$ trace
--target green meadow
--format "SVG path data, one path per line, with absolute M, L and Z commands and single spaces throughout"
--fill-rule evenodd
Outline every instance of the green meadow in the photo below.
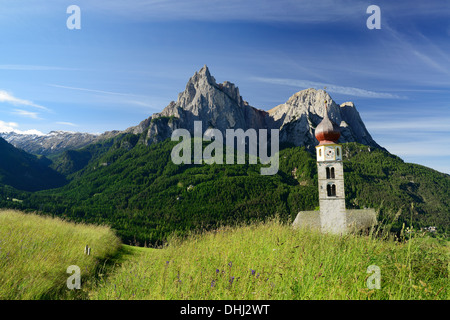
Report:
M 121 245 L 118 239 L 109 227 L 69 223 L 59 219 L 29 214 L 25 214 L 11 210 L 0 210 L 0 299 L 80 299 L 86 297 L 87 293 L 85 289 L 90 281 L 95 278 L 102 265 L 108 258 L 116 255 Z M 67 278 L 72 275 L 67 272 L 67 268 L 72 265 L 77 265 L 81 272 L 81 289 L 74 291 L 67 289 Z M 84 254 L 84 249 L 87 244 L 91 249 L 90 255 Z
M 0 299 L 80 299 L 103 300 L 153 299 L 157 300 L 184 299 L 256 299 L 291 300 L 295 299 L 396 300 L 448 299 L 449 271 L 449 242 L 433 238 L 419 232 L 406 234 L 399 239 L 374 231 L 370 234 L 337 236 L 325 235 L 309 230 L 295 230 L 289 225 L 274 219 L 269 221 L 232 227 L 226 227 L 181 238 L 173 236 L 162 248 L 134 247 L 122 244 L 108 227 L 69 223 L 62 220 L 9 211 L 0 211 Z M 78 265 L 81 269 L 81 289 L 68 290 L 66 280 L 70 275 L 65 270 L 70 265 Z M 375 288 L 373 265 L 379 267 L 380 289 Z M 92 249 L 91 255 L 84 255 L 84 247 L 87 243 Z

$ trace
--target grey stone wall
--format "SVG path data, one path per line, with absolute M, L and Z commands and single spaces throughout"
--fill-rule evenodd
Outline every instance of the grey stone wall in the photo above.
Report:
M 297 216 L 293 223 L 293 227 L 296 228 L 304 228 L 311 229 L 319 231 L 321 230 L 320 215 L 320 211 L 300 211 Z
M 370 208 L 368 209 L 356 209 L 346 210 L 347 216 L 347 229 L 351 232 L 355 232 L 366 229 L 370 229 L 371 227 L 376 225 L 377 223 L 376 211 Z
M 319 231 L 326 233 L 328 232 L 338 234 L 343 234 L 356 232 L 370 228 L 377 224 L 377 219 L 375 209 L 354 209 L 341 211 L 339 210 L 332 211 L 330 207 L 328 212 L 329 216 L 325 218 L 323 212 L 319 211 L 300 211 L 297 216 L 292 225 L 295 228 L 304 228 Z M 345 220 L 345 225 L 339 225 L 338 229 L 332 225 L 332 221 L 336 224 L 340 224 Z

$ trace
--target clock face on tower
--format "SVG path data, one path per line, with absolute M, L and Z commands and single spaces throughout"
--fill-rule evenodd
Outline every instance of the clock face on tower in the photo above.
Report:
M 325 158 L 328 160 L 334 160 L 335 158 L 335 152 L 334 148 L 326 148 L 325 153 Z

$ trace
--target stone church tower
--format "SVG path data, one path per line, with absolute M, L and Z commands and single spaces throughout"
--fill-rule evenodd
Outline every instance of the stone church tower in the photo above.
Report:
M 316 149 L 318 177 L 320 214 L 321 228 L 323 232 L 344 233 L 347 225 L 346 218 L 344 183 L 344 176 L 342 158 L 342 146 L 336 143 L 340 136 L 340 131 L 339 126 L 329 119 L 326 101 L 325 102 L 325 111 L 323 119 L 320 124 L 316 127 L 315 136 L 319 143 Z
M 342 146 L 337 143 L 340 136 L 340 127 L 329 118 L 327 107 L 327 101 L 325 101 L 325 107 L 323 119 L 315 129 L 315 136 L 319 143 L 316 147 L 316 153 L 318 177 L 319 199 L 320 211 L 300 211 L 292 225 L 297 228 L 304 227 L 319 230 L 324 233 L 345 234 L 349 232 L 367 229 L 376 224 L 376 212 L 372 209 L 354 209 L 350 210 L 346 209 L 345 202 L 344 176 L 343 163 Z

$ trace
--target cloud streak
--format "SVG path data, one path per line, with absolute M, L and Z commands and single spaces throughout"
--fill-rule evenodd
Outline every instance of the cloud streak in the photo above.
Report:
M 0 90 L 0 102 L 9 103 L 9 104 L 27 106 L 36 108 L 41 110 L 50 111 L 48 108 L 41 105 L 36 104 L 31 101 L 15 97 L 10 93 L 6 91 L 2 90 Z
M 49 86 L 66 89 L 80 91 L 95 93 L 105 94 L 110 95 L 131 96 L 135 96 L 134 94 L 126 93 L 115 92 L 100 90 L 84 88 L 75 87 L 52 84 L 49 84 Z
M 131 7 L 127 1 L 119 0 L 111 0 L 107 1 L 90 1 L 85 4 L 90 10 L 106 12 L 110 15 L 122 16 L 128 19 L 144 19 L 148 21 L 178 21 L 182 20 L 207 21 L 268 21 L 301 22 L 310 23 L 325 22 L 348 19 L 349 16 L 364 13 L 365 8 L 359 4 L 343 0 L 304 0 L 300 1 L 284 0 L 272 1 L 274 0 L 230 0 L 226 1 L 218 0 L 173 0 L 169 1 L 159 0 L 134 0 Z
M 5 70 L 26 71 L 62 71 L 77 70 L 77 69 L 61 67 L 48 66 L 34 65 L 24 65 L 9 64 L 5 65 L 0 65 L 0 70 Z
M 55 123 L 57 124 L 64 125 L 73 127 L 77 127 L 79 125 L 69 122 L 59 121 Z
M 381 119 L 378 121 L 366 121 L 365 124 L 367 128 L 370 128 L 370 131 L 376 131 L 381 133 L 394 132 L 405 132 L 408 134 L 415 132 L 419 133 L 424 132 L 450 132 L 450 126 L 448 125 L 450 122 L 450 117 L 424 117 L 420 119 L 405 119 L 405 115 L 400 115 L 398 121 L 388 121 Z
M 37 119 L 35 120 L 41 119 L 38 115 L 38 113 L 36 112 L 32 112 L 20 109 L 15 109 L 12 113 L 20 116 L 27 117 L 33 119 Z
M 336 93 L 353 96 L 371 98 L 396 99 L 405 99 L 406 97 L 401 96 L 389 93 L 379 92 L 372 91 L 358 88 L 341 86 L 330 84 L 305 80 L 288 79 L 280 78 L 273 78 L 253 77 L 252 80 L 267 83 L 279 85 L 289 86 L 302 88 L 304 89 L 309 88 L 322 89 L 326 86 L 328 92 Z

